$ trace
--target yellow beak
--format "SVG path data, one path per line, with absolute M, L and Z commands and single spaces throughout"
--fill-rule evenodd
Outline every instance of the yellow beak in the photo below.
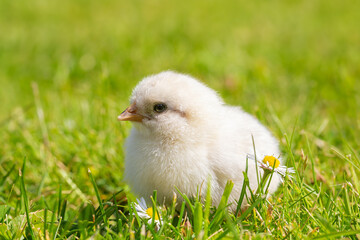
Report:
M 127 108 L 118 116 L 118 120 L 121 121 L 127 121 L 142 122 L 142 121 L 145 117 L 137 113 L 137 108 L 135 103 L 133 103 Z

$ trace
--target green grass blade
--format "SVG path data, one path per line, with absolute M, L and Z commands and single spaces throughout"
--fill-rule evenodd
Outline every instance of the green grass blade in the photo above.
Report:
M 13 164 L 11 168 L 10 166 L 9 172 L 8 170 L 5 175 L 0 179 L 0 186 L 2 186 L 5 182 L 6 180 L 14 169 L 15 169 L 15 164 Z
M 24 158 L 23 166 L 22 167 L 19 171 L 20 182 L 21 194 L 24 204 L 26 216 L 28 229 L 32 238 L 35 239 L 35 236 L 32 227 L 30 219 L 29 206 L 28 198 L 27 195 L 25 187 L 24 175 L 26 162 L 26 158 Z
M 181 206 L 179 215 L 178 220 L 177 227 L 175 228 L 179 229 L 181 225 L 183 216 L 185 211 L 186 202 L 184 201 L 183 201 Z
M 230 196 L 234 184 L 230 179 L 226 184 L 224 191 L 219 204 L 217 210 L 211 223 L 210 224 L 210 229 L 212 229 L 216 226 L 222 221 L 227 210 L 226 208 L 229 196 Z
M 236 217 L 239 213 L 241 209 L 241 206 L 244 200 L 246 192 L 246 189 L 249 184 L 249 180 L 247 176 L 246 172 L 243 172 L 244 178 L 242 187 L 238 202 L 237 203 L 237 208 L 235 214 Z
M 88 173 L 91 181 L 94 188 L 97 199 L 99 203 L 99 208 L 100 206 L 101 213 L 104 223 L 107 229 L 109 227 L 107 219 L 104 208 L 103 203 L 100 196 L 96 183 L 94 179 L 90 170 L 91 169 L 88 169 Z
M 178 192 L 188 205 L 189 206 L 192 213 L 193 215 L 194 211 L 194 207 L 193 205 L 187 196 L 184 194 L 175 186 L 175 188 Z
M 204 234 L 203 238 L 206 239 L 208 238 L 209 224 L 209 220 L 211 204 L 211 179 L 209 178 L 207 182 L 206 199 L 205 203 L 204 220 Z
M 193 229 L 194 229 L 195 236 L 198 237 L 202 228 L 203 213 L 202 204 L 199 202 L 195 202 L 194 213 L 193 217 L 194 225 Z
M 44 211 L 44 220 L 43 231 L 43 235 L 44 233 L 43 239 L 46 239 L 47 227 L 47 209 L 45 206 Z
M 335 232 L 314 237 L 313 239 L 331 239 L 347 236 L 353 236 L 357 234 L 360 234 L 360 230 L 353 230 L 351 231 L 347 231 Z

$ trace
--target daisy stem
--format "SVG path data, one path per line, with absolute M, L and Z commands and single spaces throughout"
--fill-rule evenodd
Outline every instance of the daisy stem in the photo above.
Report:
M 270 175 L 272 171 L 268 170 L 264 170 L 264 174 L 261 179 L 256 192 L 255 195 L 256 196 L 257 196 L 261 193 L 263 193 L 263 189 L 265 185 L 265 184 L 267 181 L 268 176 Z
M 269 176 L 270 174 L 270 179 L 266 188 L 265 192 L 266 192 L 270 185 L 274 171 L 276 165 L 276 161 L 274 161 L 272 168 L 272 170 L 268 169 L 264 169 L 264 174 L 261 179 L 260 184 L 259 182 L 258 188 L 255 194 L 256 197 L 259 193 L 263 193 L 263 190 Z

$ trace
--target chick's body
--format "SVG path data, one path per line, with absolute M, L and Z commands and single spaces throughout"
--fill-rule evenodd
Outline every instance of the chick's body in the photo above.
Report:
M 125 179 L 137 195 L 147 198 L 152 195 L 153 191 L 157 190 L 159 200 L 171 201 L 176 187 L 183 193 L 189 196 L 195 195 L 200 188 L 202 192 L 206 192 L 207 180 L 211 179 L 211 196 L 214 204 L 219 204 L 226 182 L 231 179 L 234 183 L 234 187 L 228 202 L 235 202 L 239 197 L 243 182 L 243 173 L 246 169 L 247 154 L 254 154 L 253 137 L 257 155 L 272 155 L 276 156 L 280 154 L 277 141 L 265 127 L 256 119 L 239 108 L 225 105 L 216 92 L 189 76 L 168 71 L 145 78 L 135 87 L 131 99 L 131 106 L 119 116 L 119 120 L 128 120 L 133 121 L 134 125 L 125 145 Z M 248 174 L 251 189 L 255 190 L 258 184 L 255 162 L 248 159 Z M 269 193 L 275 192 L 280 180 L 280 176 L 275 175 L 270 185 Z M 237 207 L 234 203 L 232 208 Z

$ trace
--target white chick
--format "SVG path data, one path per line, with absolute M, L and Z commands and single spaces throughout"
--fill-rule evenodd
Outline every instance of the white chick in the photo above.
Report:
M 144 78 L 135 88 L 130 99 L 130 105 L 117 119 L 121 121 L 132 121 L 133 127 L 130 134 L 125 143 L 125 178 L 135 194 L 148 199 L 152 194 L 157 189 L 158 201 L 171 202 L 176 187 L 187 196 L 195 196 L 200 188 L 202 193 L 206 192 L 207 181 L 211 178 L 210 187 L 213 204 L 217 205 L 220 201 L 226 182 L 231 179 L 235 184 L 229 199 L 229 203 L 236 203 L 240 195 L 244 178 L 243 171 L 245 171 L 247 154 L 254 154 L 253 137 L 257 156 L 272 155 L 278 157 L 280 153 L 277 141 L 267 129 L 256 119 L 238 107 L 227 106 L 216 92 L 190 76 L 168 71 Z M 248 174 L 251 189 L 255 190 L 258 184 L 255 164 L 254 160 L 248 159 Z M 269 193 L 273 193 L 277 188 L 281 180 L 277 173 L 272 179 L 269 189 Z M 236 204 L 232 204 L 231 209 L 236 209 Z

